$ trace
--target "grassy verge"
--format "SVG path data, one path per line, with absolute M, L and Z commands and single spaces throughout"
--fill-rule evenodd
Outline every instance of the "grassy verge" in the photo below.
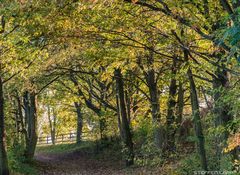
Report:
M 27 163 L 24 156 L 23 155 L 24 151 L 24 147 L 21 145 L 14 145 L 16 146 L 8 150 L 7 154 L 8 156 L 8 161 L 10 172 L 10 174 L 17 175 L 37 175 L 38 173 L 38 171 L 36 167 L 35 166 L 35 161 Z
M 15 167 L 10 167 L 10 174 L 15 175 L 37 175 L 39 174 L 38 170 L 35 166 L 33 162 L 33 164 L 28 164 L 20 162 L 17 162 L 17 164 L 15 164 Z
M 85 150 L 94 149 L 94 142 L 89 141 L 85 141 L 80 144 L 72 143 L 62 144 L 54 145 L 38 146 L 36 150 L 36 153 L 48 153 L 52 154 L 67 153 L 74 152 L 80 150 Z

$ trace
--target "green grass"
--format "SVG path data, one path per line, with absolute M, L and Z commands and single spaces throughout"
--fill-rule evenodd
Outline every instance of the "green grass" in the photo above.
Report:
M 36 175 L 38 174 L 38 170 L 37 169 L 34 165 L 34 162 L 31 162 L 27 163 L 24 156 L 23 155 L 24 149 L 23 145 L 18 144 L 13 147 L 7 150 L 9 151 L 7 153 L 8 157 L 8 161 L 10 172 L 10 174 L 17 175 Z
M 34 165 L 26 164 L 27 163 L 18 162 L 16 167 L 14 169 L 10 169 L 10 174 L 17 175 L 38 175 L 39 173 L 37 169 Z
M 94 142 L 88 141 L 86 141 L 79 144 L 73 143 L 64 144 L 52 145 L 42 146 L 38 146 L 36 150 L 36 153 L 51 153 L 55 154 L 60 153 L 68 153 L 80 150 L 85 150 L 94 149 Z

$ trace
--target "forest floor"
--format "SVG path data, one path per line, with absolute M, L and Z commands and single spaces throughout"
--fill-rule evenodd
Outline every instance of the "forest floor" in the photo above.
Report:
M 130 174 L 143 175 L 156 174 L 167 175 L 174 174 L 172 169 L 176 168 L 177 164 L 173 162 L 168 164 L 167 166 L 155 166 L 151 167 L 147 166 L 135 166 L 128 168 L 124 167 L 124 163 L 121 159 L 121 153 L 115 149 L 111 148 L 105 148 L 99 152 L 93 147 L 88 144 L 83 143 L 82 145 L 78 146 L 75 144 L 70 144 L 51 146 L 47 146 L 39 147 L 35 157 L 39 171 L 41 175 L 124 175 Z

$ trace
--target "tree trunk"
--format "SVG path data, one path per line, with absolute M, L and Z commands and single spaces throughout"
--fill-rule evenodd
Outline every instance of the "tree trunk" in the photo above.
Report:
M 122 128 L 121 125 L 122 127 L 121 116 L 120 111 L 121 113 L 119 102 L 119 97 L 118 93 L 116 93 L 116 102 L 117 112 L 118 126 L 120 134 L 120 137 L 123 138 Z M 116 88 L 116 92 L 119 92 L 118 91 L 117 86 Z
M 105 131 L 106 125 L 106 121 L 102 113 L 98 113 L 99 121 L 100 136 L 100 138 L 102 141 L 106 139 L 107 137 Z
M 202 169 L 206 171 L 208 170 L 206 155 L 205 146 L 205 140 L 203 132 L 200 114 L 198 98 L 196 87 L 192 72 L 190 68 L 188 68 L 187 73 L 188 78 L 190 86 L 190 94 L 191 100 L 192 114 L 194 126 L 194 128 L 197 139 L 198 150 L 200 158 Z M 185 50 L 184 48 L 183 52 L 185 61 L 188 62 L 188 54 L 189 54 L 188 50 Z
M 182 82 L 179 81 L 178 90 L 177 106 L 176 113 L 176 125 L 177 129 L 178 141 L 179 141 L 183 140 L 179 137 L 181 137 L 181 132 L 180 134 L 181 128 L 183 114 L 184 104 L 184 93 L 183 86 Z
M 24 122 L 24 118 L 22 109 L 22 105 L 20 97 L 17 91 L 16 92 L 16 98 L 18 109 L 18 113 L 20 121 L 20 128 L 22 129 L 20 129 L 22 133 L 21 134 L 21 142 L 24 142 L 22 143 L 26 142 L 27 134 L 26 128 Z
M 154 130 L 154 142 L 157 147 L 161 149 L 162 149 L 164 145 L 163 144 L 164 142 L 163 127 L 160 122 L 161 115 L 160 112 L 159 94 L 158 92 L 157 83 L 155 80 L 155 74 L 154 70 L 149 70 L 148 72 L 147 79 L 150 96 L 151 109 L 152 119 Z
M 15 117 L 14 119 L 15 125 L 15 132 L 16 134 L 14 139 L 13 140 L 13 145 L 19 145 L 20 141 L 20 129 L 19 116 L 17 104 L 15 100 L 11 98 L 8 100 L 12 101 L 12 106 L 14 106 L 14 111 L 13 113 Z
M 76 109 L 77 117 L 77 136 L 76 140 L 77 144 L 81 143 L 82 139 L 82 132 L 83 122 L 83 118 L 81 110 L 81 104 L 77 102 L 74 102 L 74 104 Z
M 122 135 L 122 139 L 127 150 L 126 153 L 126 166 L 128 166 L 133 165 L 134 161 L 133 144 L 132 140 L 132 136 L 128 120 L 127 115 L 124 93 L 124 85 L 122 77 L 121 70 L 119 69 L 115 69 L 114 75 L 116 80 L 116 92 L 117 96 L 119 99 L 119 109 L 121 116 L 121 123 Z
M 131 106 L 130 95 L 127 91 L 126 89 L 125 92 L 125 101 L 127 110 L 127 114 L 128 122 L 131 123 L 131 117 L 130 119 L 131 115 Z
M 188 75 L 190 85 L 191 93 L 191 99 L 192 113 L 194 125 L 194 127 L 197 139 L 198 139 L 198 148 L 200 156 L 201 162 L 202 169 L 207 171 L 207 163 L 205 147 L 205 141 L 202 127 L 200 115 L 198 99 L 195 82 L 194 81 L 191 69 L 189 68 L 187 73 Z
M 151 50 L 149 54 L 150 55 L 146 55 L 147 63 L 147 70 L 143 67 L 142 62 L 140 57 L 138 58 L 137 63 L 141 69 L 144 73 L 144 76 L 148 87 L 150 104 L 151 106 L 151 110 L 153 129 L 153 139 L 156 146 L 158 148 L 161 150 L 163 149 L 164 145 L 164 129 L 160 121 L 161 117 L 160 110 L 159 91 L 158 92 L 157 81 L 156 72 L 154 69 L 154 54 Z
M 37 122 L 36 100 L 36 96 L 34 92 L 30 92 L 26 91 L 24 95 L 24 100 L 25 114 L 27 126 L 27 136 L 26 141 L 25 156 L 28 161 L 33 159 L 34 154 L 37 142 L 36 124 Z
M 173 63 L 171 73 L 172 78 L 171 79 L 169 89 L 168 105 L 167 116 L 167 142 L 166 146 L 167 150 L 171 151 L 175 150 L 175 135 L 176 131 L 175 122 L 175 116 L 174 111 L 175 113 L 176 99 L 177 88 L 176 81 L 176 75 L 177 71 L 176 64 L 176 59 L 173 59 Z
M 6 146 L 5 132 L 4 119 L 4 103 L 3 88 L 3 84 L 1 76 L 0 79 L 0 175 L 9 175 L 8 162 L 6 152 L 5 146 Z
M 88 100 L 80 88 L 78 82 L 78 80 L 77 80 L 72 72 L 70 72 L 70 79 L 73 83 L 75 87 L 76 87 L 78 92 L 77 92 L 79 97 L 83 98 L 85 103 L 87 107 L 97 114 L 99 118 L 99 123 L 100 135 L 101 139 L 104 138 L 105 138 L 104 132 L 105 128 L 105 119 L 103 118 L 101 108 L 97 106 L 93 103 L 92 102 L 90 97 Z
M 230 108 L 227 104 L 219 103 L 219 99 L 221 102 L 222 95 L 222 91 L 226 91 L 228 87 L 229 83 L 229 81 L 227 75 L 227 71 L 223 70 L 221 70 L 218 68 L 215 73 L 216 77 L 213 77 L 213 89 L 217 91 L 216 92 L 214 95 L 214 106 L 213 110 L 215 117 L 215 128 L 223 126 L 222 127 L 226 128 L 227 123 L 233 119 L 233 117 L 230 113 L 229 115 Z M 227 143 L 227 139 L 229 134 L 227 130 L 226 129 L 221 133 L 217 133 L 216 136 L 215 140 L 216 146 L 216 152 L 217 162 L 216 162 L 218 167 L 216 168 L 220 168 L 220 164 L 222 155 L 223 154 L 223 150 Z
M 177 113 L 176 117 L 177 116 L 176 120 L 177 126 L 177 128 L 179 128 L 180 124 L 181 126 L 183 114 L 184 104 L 184 93 L 183 86 L 182 82 L 179 82 L 178 88 L 178 92 L 177 107 Z
M 52 113 L 52 118 L 51 115 L 51 109 L 49 105 L 47 107 L 48 112 L 48 116 L 50 131 L 52 144 L 55 145 L 55 130 L 56 116 L 55 116 L 53 111 Z
M 55 145 L 56 135 L 56 123 L 57 115 L 53 107 L 52 112 L 53 110 L 53 116 L 52 129 L 51 136 L 53 144 Z

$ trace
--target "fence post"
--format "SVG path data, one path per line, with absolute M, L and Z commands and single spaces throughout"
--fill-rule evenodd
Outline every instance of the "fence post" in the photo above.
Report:
M 69 142 L 75 141 L 74 140 L 76 137 L 76 133 L 71 133 L 73 132 L 59 135 L 58 134 L 55 138 L 55 143 L 64 143 L 64 141 Z M 48 145 L 49 143 L 50 145 L 51 137 L 47 135 L 46 137 L 39 137 L 38 136 L 37 145 L 46 144 Z M 68 136 L 69 134 L 69 138 Z M 81 137 L 83 137 L 82 135 Z M 64 139 L 65 137 L 65 141 Z M 45 139 L 46 138 L 46 141 Z

